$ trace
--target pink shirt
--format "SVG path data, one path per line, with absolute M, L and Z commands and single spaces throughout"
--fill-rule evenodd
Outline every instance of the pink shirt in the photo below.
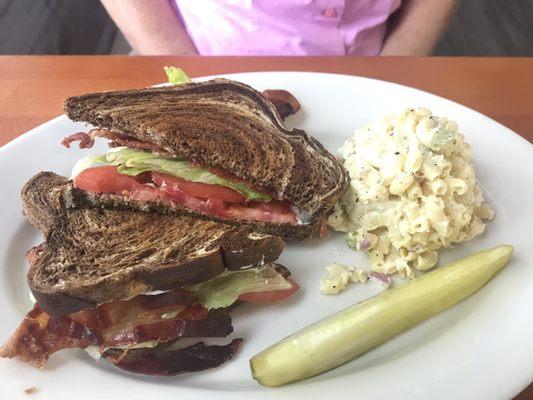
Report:
M 179 14 L 191 38 L 199 53 L 205 55 L 375 55 L 379 54 L 386 31 L 386 20 L 401 5 L 401 0 L 212 0 L 174 0 Z

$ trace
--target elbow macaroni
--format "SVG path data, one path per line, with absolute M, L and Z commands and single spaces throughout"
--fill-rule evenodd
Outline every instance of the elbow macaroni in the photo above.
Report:
M 415 270 L 426 270 L 435 266 L 438 260 L 438 249 L 473 238 L 483 232 L 486 221 L 493 218 L 494 212 L 483 200 L 481 189 L 477 183 L 471 160 L 471 151 L 456 123 L 443 117 L 433 116 L 429 109 L 406 109 L 400 114 L 387 117 L 356 130 L 354 136 L 346 141 L 339 151 L 351 180 L 349 188 L 337 204 L 328 224 L 336 230 L 347 232 L 347 242 L 352 248 L 368 251 L 373 271 L 389 274 L 398 273 L 403 277 L 413 277 Z

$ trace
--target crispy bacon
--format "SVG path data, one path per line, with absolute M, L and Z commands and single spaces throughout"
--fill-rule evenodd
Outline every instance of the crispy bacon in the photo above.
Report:
M 285 90 L 264 90 L 263 94 L 275 107 L 282 119 L 284 119 L 291 115 L 295 114 L 301 107 L 299 103 L 295 97 L 289 92 Z
M 109 147 L 119 147 L 124 146 L 144 150 L 148 150 L 165 155 L 171 155 L 169 152 L 154 144 L 138 140 L 129 136 L 111 131 L 107 129 L 94 128 L 87 132 L 77 132 L 62 139 L 61 144 L 68 148 L 74 142 L 79 141 L 79 149 L 90 148 L 94 145 L 95 137 L 103 137 L 110 140 Z
M 85 348 L 91 344 L 102 348 L 115 347 L 126 347 L 149 341 L 166 342 L 185 337 L 224 337 L 232 333 L 231 318 L 227 313 L 221 310 L 209 311 L 197 303 L 193 294 L 180 289 L 157 295 L 142 295 L 130 300 L 107 303 L 90 310 L 85 310 L 66 316 L 58 317 L 48 315 L 37 305 L 28 313 L 15 333 L 0 350 L 0 356 L 9 358 L 18 357 L 37 367 L 42 367 L 52 353 L 67 348 Z
M 73 320 L 82 324 L 98 334 L 101 344 L 107 347 L 122 347 L 148 341 L 167 341 L 182 337 L 194 337 L 198 336 L 215 337 L 228 335 L 232 330 L 230 317 L 226 313 L 218 311 L 209 311 L 197 303 L 194 294 L 179 289 L 157 295 L 136 296 L 134 299 L 103 304 L 94 309 L 85 310 L 69 315 Z
M 72 320 L 69 316 L 55 317 L 47 314 L 36 304 L 32 310 L 24 317 L 24 319 L 10 339 L 0 348 L 0 357 L 9 358 L 17 357 L 29 363 L 35 367 L 40 368 L 44 365 L 51 354 L 57 351 L 68 348 L 85 348 L 89 346 L 98 344 L 98 338 L 93 332 L 81 324 Z
M 112 362 L 117 367 L 128 371 L 147 375 L 170 376 L 190 372 L 196 372 L 216 367 L 231 359 L 242 342 L 242 339 L 235 339 L 226 345 L 213 345 L 207 346 L 202 342 L 182 349 L 165 351 L 121 350 L 113 349 L 113 351 L 104 353 L 104 357 Z
M 109 143 L 109 147 L 123 147 L 134 148 L 142 150 L 148 150 L 161 155 L 173 156 L 173 154 L 154 144 L 126 137 L 127 136 L 118 137 L 119 136 L 117 133 L 117 137 Z
M 106 138 L 110 140 L 109 147 L 119 147 L 126 146 L 124 147 L 134 148 L 142 150 L 148 150 L 159 154 L 166 155 L 172 155 L 167 151 L 159 146 L 155 144 L 142 141 L 132 137 L 128 135 L 115 132 L 105 129 L 100 129 L 97 136 Z
M 90 330 L 98 333 L 100 345 L 107 347 L 125 347 L 145 342 L 153 341 L 164 342 L 185 337 L 223 337 L 232 333 L 231 320 L 228 314 L 222 311 L 209 311 L 198 305 L 184 307 L 175 316 L 172 311 L 166 313 L 169 317 L 165 318 L 165 312 L 158 309 L 156 313 L 148 312 L 143 312 L 136 318 L 128 319 L 128 316 L 135 315 L 135 311 L 127 312 L 127 316 L 113 324 L 109 314 L 98 310 L 83 311 L 71 316 L 76 322 L 85 321 Z
M 88 132 L 81 131 L 70 135 L 62 139 L 61 144 L 70 149 L 70 145 L 74 142 L 79 141 L 79 149 L 89 148 L 93 147 L 94 143 L 94 138 L 99 135 L 100 129 L 93 129 Z
M 94 140 L 88 133 L 84 132 L 79 132 L 72 134 L 62 139 L 61 144 L 69 149 L 72 142 L 79 141 L 79 147 L 80 149 L 85 148 L 91 148 L 94 144 Z

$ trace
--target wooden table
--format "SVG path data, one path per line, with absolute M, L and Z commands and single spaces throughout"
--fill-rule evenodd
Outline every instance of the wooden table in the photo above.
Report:
M 531 76 L 533 69 L 533 58 L 376 58 L 320 57 L 291 58 L 277 57 L 139 57 L 117 56 L 0 56 L 0 146 L 30 129 L 60 114 L 62 100 L 68 96 L 93 91 L 141 87 L 165 81 L 162 66 L 167 65 L 179 65 L 193 77 L 206 75 L 246 71 L 291 70 L 339 73 L 364 76 L 400 83 L 437 94 L 475 109 L 507 126 L 533 143 L 533 83 Z M 518 396 L 516 400 L 533 399 L 533 384 Z
M 62 98 L 90 91 L 140 87 L 165 81 L 162 65 L 180 65 L 192 76 L 248 71 L 273 70 L 296 70 L 330 72 L 365 76 L 404 84 L 434 93 L 453 100 L 475 109 L 502 123 L 533 142 L 533 83 L 531 76 L 533 69 L 533 58 L 376 58 L 320 57 L 293 58 L 263 57 L 238 58 L 234 57 L 192 57 L 188 58 L 168 57 L 87 56 L 4 56 L 0 58 L 0 146 L 32 128 L 60 114 Z

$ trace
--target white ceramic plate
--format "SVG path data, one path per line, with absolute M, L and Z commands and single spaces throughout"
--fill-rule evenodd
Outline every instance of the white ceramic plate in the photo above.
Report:
M 126 373 L 103 362 L 97 363 L 80 350 L 63 351 L 53 356 L 44 370 L 36 370 L 17 360 L 0 359 L 0 399 L 27 398 L 23 389 L 36 386 L 35 399 L 109 399 L 128 398 L 177 399 L 230 399 L 255 397 L 259 399 L 304 398 L 417 399 L 509 399 L 529 384 L 533 377 L 533 239 L 533 146 L 500 124 L 470 109 L 433 95 L 395 84 L 351 76 L 305 73 L 251 73 L 230 76 L 260 89 L 283 88 L 293 93 L 302 104 L 302 111 L 289 121 L 290 125 L 303 127 L 334 153 L 355 128 L 383 115 L 407 107 L 423 106 L 456 120 L 471 146 L 478 177 L 496 211 L 496 217 L 483 236 L 442 253 L 441 263 L 499 244 L 510 243 L 515 246 L 515 254 L 509 266 L 486 287 L 464 302 L 352 362 L 313 379 L 276 389 L 262 388 L 251 377 L 247 361 L 252 355 L 293 332 L 332 313 L 378 292 L 380 288 L 370 285 L 353 286 L 339 296 L 323 296 L 317 289 L 326 264 L 334 261 L 366 266 L 365 256 L 349 250 L 340 235 L 332 234 L 325 240 L 289 245 L 281 258 L 303 289 L 293 298 L 281 304 L 267 306 L 247 304 L 233 312 L 235 336 L 246 340 L 234 359 L 218 369 L 170 378 L 153 378 Z M 6 340 L 31 306 L 24 277 L 27 266 L 24 253 L 40 240 L 40 236 L 21 215 L 19 192 L 23 184 L 38 171 L 49 170 L 68 175 L 73 164 L 89 151 L 65 148 L 58 143 L 63 136 L 85 127 L 62 116 L 36 128 L 0 149 L 1 226 L 0 243 L 0 306 L 2 314 L 0 341 Z M 106 149 L 102 140 L 90 151 L 98 152 Z

